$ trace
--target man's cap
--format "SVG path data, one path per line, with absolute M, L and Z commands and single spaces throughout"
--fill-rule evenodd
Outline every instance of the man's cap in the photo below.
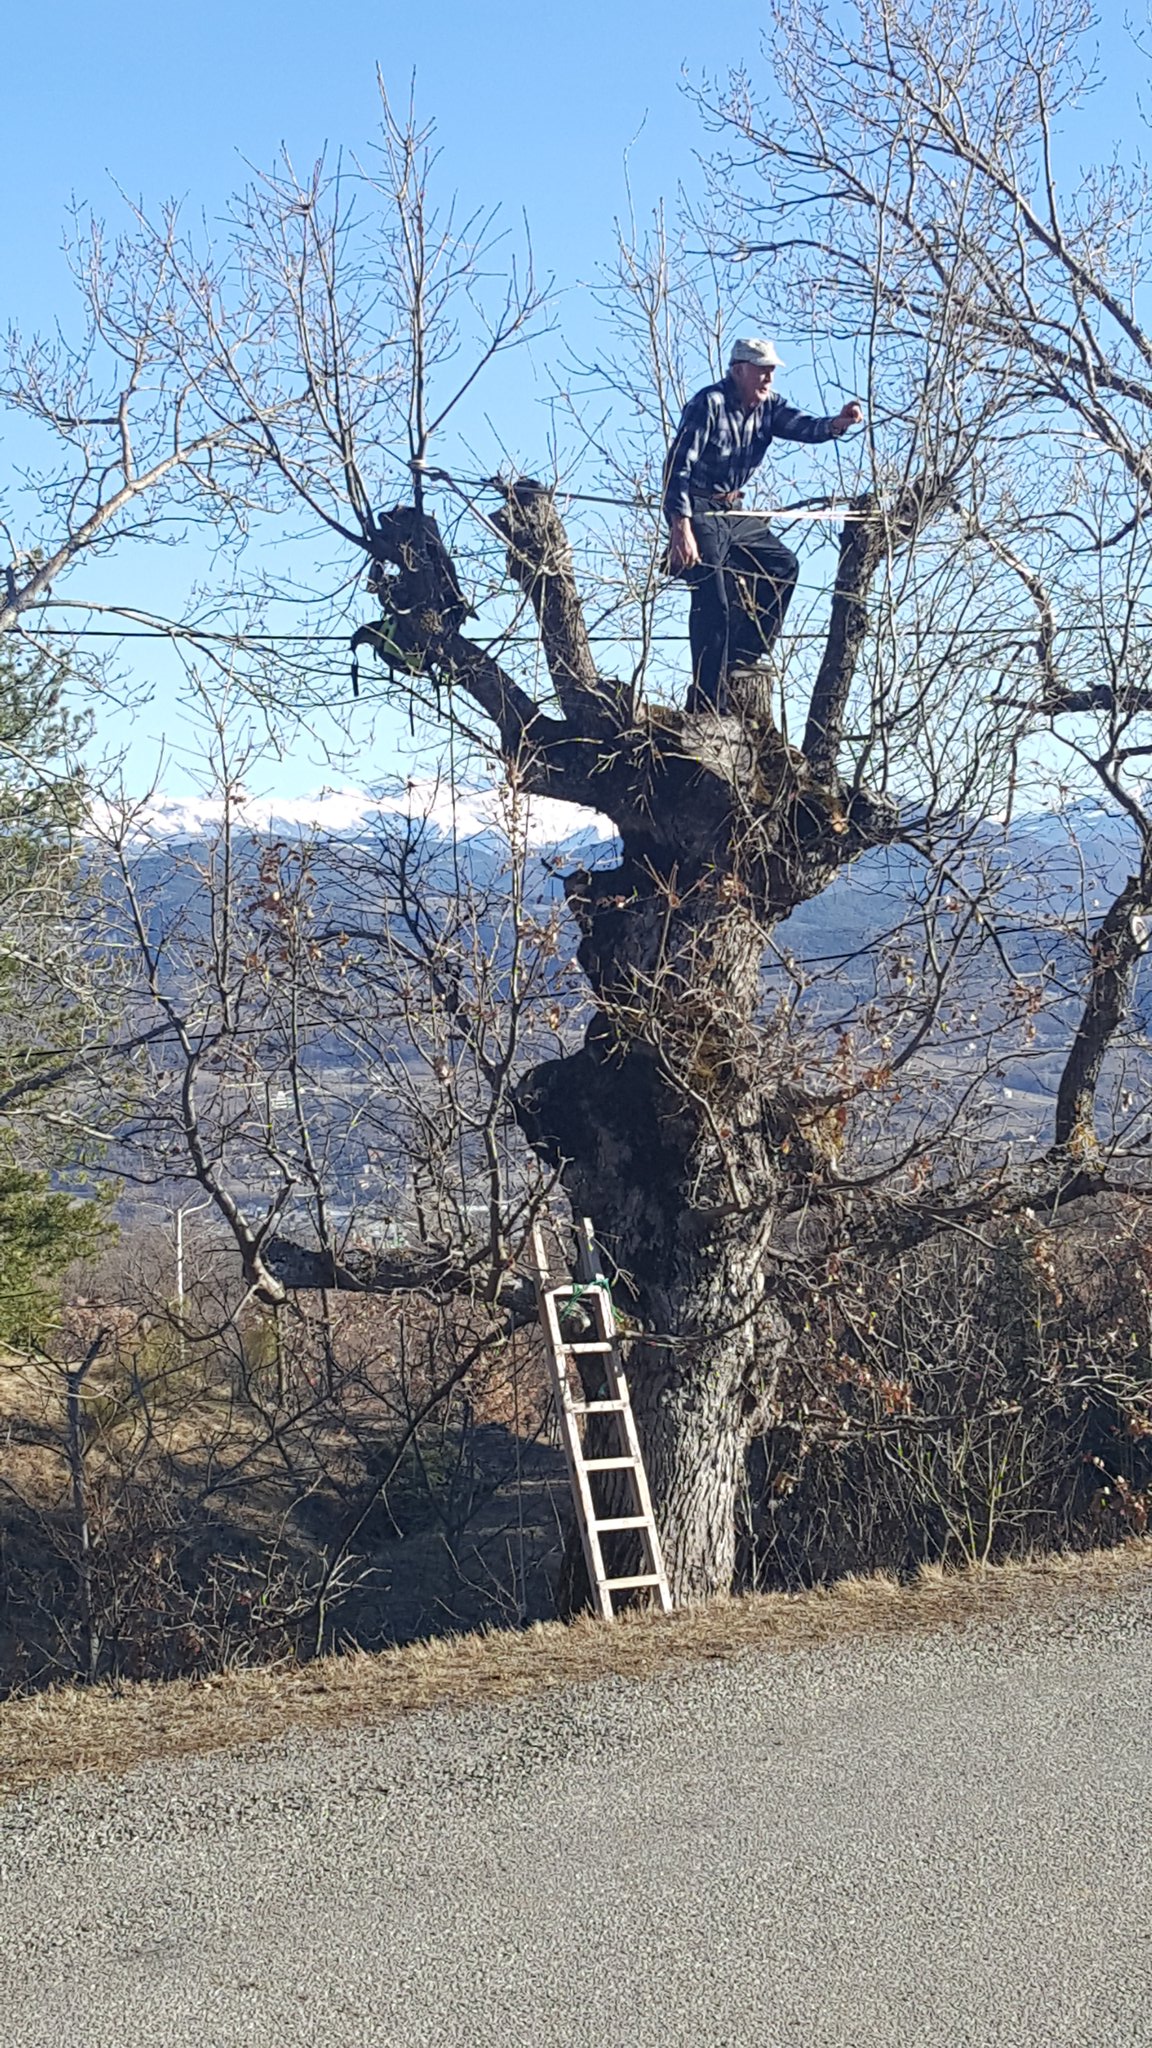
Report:
M 773 340 L 766 337 L 737 339 L 732 346 L 729 358 L 729 363 L 746 362 L 764 368 L 784 367 Z

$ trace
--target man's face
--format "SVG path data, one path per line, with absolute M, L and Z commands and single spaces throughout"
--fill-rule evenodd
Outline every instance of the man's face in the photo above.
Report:
M 765 401 L 770 393 L 775 372 L 772 366 L 765 367 L 747 362 L 737 362 L 730 365 L 729 373 L 739 401 L 745 410 L 751 410 Z

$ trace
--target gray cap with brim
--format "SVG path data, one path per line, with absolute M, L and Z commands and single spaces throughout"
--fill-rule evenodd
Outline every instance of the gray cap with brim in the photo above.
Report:
M 778 353 L 774 342 L 769 337 L 755 338 L 740 338 L 733 343 L 729 358 L 729 363 L 746 362 L 764 368 L 783 368 L 784 364 Z

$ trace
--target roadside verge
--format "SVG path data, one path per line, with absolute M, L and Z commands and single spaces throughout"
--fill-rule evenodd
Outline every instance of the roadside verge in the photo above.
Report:
M 464 1707 L 536 1694 L 613 1675 L 639 1679 L 754 1650 L 790 1653 L 835 1641 L 960 1628 L 1024 1613 L 1061 1612 L 1152 1585 L 1152 1537 L 1109 1549 L 955 1572 L 925 1569 L 907 1586 L 885 1576 L 850 1578 L 804 1593 L 749 1595 L 662 1614 L 634 1609 L 610 1624 L 590 1616 L 511 1631 L 440 1637 L 371 1655 L 355 1651 L 300 1666 L 265 1667 L 197 1680 L 60 1687 L 0 1706 L 0 1793 L 12 1794 L 68 1772 L 118 1773 L 142 1762 L 252 1746 L 297 1729 L 318 1730 L 382 1720 L 432 1706 Z

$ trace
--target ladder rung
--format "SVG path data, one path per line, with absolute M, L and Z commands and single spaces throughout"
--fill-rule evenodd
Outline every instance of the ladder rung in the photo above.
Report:
M 612 1351 L 615 1347 L 611 1341 L 596 1340 L 584 1342 L 562 1343 L 560 1349 L 566 1353 L 582 1355 L 597 1353 L 601 1354 Z
M 569 1412 L 575 1414 L 623 1412 L 628 1404 L 622 1399 L 602 1399 L 582 1403 L 572 1402 L 569 1406 Z
M 649 1517 L 644 1514 L 596 1520 L 593 1525 L 598 1531 L 610 1531 L 649 1527 Z
M 608 1591 L 622 1590 L 637 1587 L 652 1585 L 660 1585 L 662 1581 L 659 1572 L 602 1581 Z
M 633 1455 L 590 1459 L 583 1461 L 585 1469 L 590 1471 L 599 1470 L 634 1468 L 639 1464 L 640 1460 Z

